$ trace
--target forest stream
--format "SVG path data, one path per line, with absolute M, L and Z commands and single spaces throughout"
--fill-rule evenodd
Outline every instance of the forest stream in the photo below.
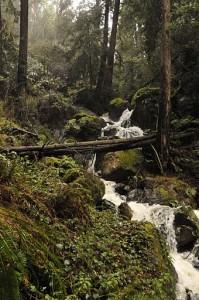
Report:
M 147 203 L 142 203 L 130 201 L 128 203 L 133 213 L 132 220 L 143 221 L 148 221 L 154 224 L 166 238 L 170 253 L 173 265 L 177 273 L 178 281 L 176 291 L 176 296 L 177 300 L 189 300 L 187 299 L 195 300 L 199 299 L 199 270 L 194 266 L 199 266 L 199 261 L 198 257 L 199 245 L 197 242 L 191 252 L 178 253 L 175 232 L 173 224 L 175 216 L 175 208 L 158 204 L 150 205 Z M 115 132 L 116 137 L 130 137 L 143 135 L 143 131 L 136 126 L 130 127 L 129 119 L 132 112 L 127 109 L 123 113 L 119 121 L 115 122 L 109 119 L 108 115 L 102 116 L 107 123 L 107 125 L 102 132 L 102 136 L 104 136 L 105 132 L 110 130 Z M 126 202 L 126 197 L 115 192 L 116 183 L 112 181 L 107 181 L 102 179 L 107 189 L 103 198 L 113 203 L 117 208 L 122 202 Z M 199 219 L 199 210 L 195 210 L 195 213 Z M 95 164 L 95 159 L 93 162 L 93 168 Z

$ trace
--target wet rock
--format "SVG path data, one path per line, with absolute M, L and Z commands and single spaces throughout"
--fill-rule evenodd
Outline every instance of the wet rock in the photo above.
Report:
M 128 108 L 130 109 L 131 107 L 130 103 L 127 101 L 121 98 L 117 98 L 115 99 L 114 99 L 110 102 L 109 113 L 110 118 L 114 121 L 118 121 L 122 114 L 124 110 Z
M 115 205 L 116 204 L 114 204 L 110 201 L 106 199 L 99 199 L 101 200 L 97 202 L 96 205 L 97 209 L 101 211 L 106 210 L 110 210 L 114 213 L 117 213 L 117 209 Z
M 115 136 L 117 132 L 117 128 L 113 126 L 110 126 L 108 127 L 103 130 L 104 136 L 110 137 L 111 136 Z
M 115 192 L 121 195 L 127 196 L 130 189 L 130 187 L 122 183 L 118 183 L 115 188 Z
M 197 206 L 195 195 L 196 193 L 195 189 L 190 186 L 185 182 L 174 177 L 169 177 L 159 176 L 152 178 L 148 177 L 137 179 L 132 182 L 132 188 L 128 194 L 127 201 L 135 201 L 143 203 L 149 203 L 150 205 L 155 204 L 167 205 L 171 207 L 177 207 L 181 205 L 186 205 L 190 206 L 195 209 Z
M 108 153 L 103 156 L 97 157 L 97 170 L 101 170 L 103 178 L 107 180 L 109 180 L 117 182 L 126 182 L 128 181 L 130 176 L 134 176 L 137 172 L 141 165 L 143 160 L 143 157 L 141 151 L 142 150 L 136 149 L 133 150 L 119 151 L 112 153 Z
M 195 243 L 199 236 L 199 222 L 192 209 L 190 208 L 185 207 L 181 207 L 176 211 L 175 216 L 174 225 L 176 234 L 177 246 L 179 251 L 183 251 L 192 249 L 194 244 Z
M 143 203 L 149 203 L 151 205 L 159 203 L 159 199 L 156 194 L 152 189 L 134 189 L 130 191 L 127 197 L 127 200 L 128 202 L 133 201 Z
M 178 249 L 183 251 L 184 250 L 187 248 L 189 249 L 193 244 L 197 238 L 197 237 L 194 233 L 194 229 L 190 227 L 184 226 L 186 225 L 182 225 L 178 227 L 177 226 L 176 234 L 178 245 Z
M 133 97 L 132 104 L 134 104 L 135 108 L 131 116 L 131 123 L 137 125 L 143 129 L 143 130 L 148 129 L 155 130 L 156 126 L 158 111 L 159 92 L 159 88 L 146 86 L 148 87 L 146 87 L 142 88 L 136 92 L 136 93 Z
M 118 211 L 119 215 L 123 216 L 125 219 L 130 220 L 132 219 L 133 213 L 131 209 L 127 203 L 125 202 L 124 202 L 120 204 L 118 208 Z

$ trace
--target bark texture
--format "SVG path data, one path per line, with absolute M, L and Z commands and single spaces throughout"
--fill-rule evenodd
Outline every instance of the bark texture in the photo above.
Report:
M 113 75 L 114 57 L 116 44 L 117 30 L 119 17 L 120 7 L 120 0 L 115 0 L 114 2 L 114 6 L 112 26 L 110 39 L 108 48 L 108 25 L 110 5 L 110 1 L 106 0 L 105 3 L 105 18 L 102 51 L 100 66 L 97 85 L 95 93 L 95 100 L 100 99 L 103 101 L 102 105 L 106 110 L 108 107 L 108 103 L 111 98 L 112 94 L 112 83 Z
M 111 1 L 107 0 L 105 1 L 105 5 L 104 21 L 103 36 L 102 49 L 101 53 L 100 64 L 98 76 L 97 84 L 95 92 L 95 99 L 101 99 L 102 97 L 102 93 L 104 88 L 104 84 L 106 69 L 107 58 L 108 48 L 108 32 L 109 18 L 110 2 Z
M 171 78 L 171 44 L 170 21 L 170 0 L 162 0 L 163 2 L 162 7 L 163 5 L 163 20 L 162 43 L 162 55 L 161 76 L 161 80 L 160 84 L 161 92 L 161 96 L 159 110 L 158 133 L 158 141 L 162 166 L 165 171 L 167 167 L 169 159 L 169 149 L 170 127 L 171 101 L 171 86 L 170 82 Z
M 108 55 L 107 69 L 106 76 L 106 87 L 108 94 L 109 98 L 111 96 L 112 88 L 113 71 L 114 63 L 114 57 L 116 44 L 117 30 L 119 17 L 120 5 L 120 0 L 115 0 L 114 9 L 113 20 L 111 33 L 109 50 Z
M 26 89 L 27 81 L 27 63 L 28 43 L 28 0 L 21 0 L 20 22 L 20 34 L 19 53 L 18 67 L 17 82 L 18 80 L 19 93 L 21 93 L 21 91 Z
M 3 71 L 3 35 L 2 30 L 3 32 L 2 16 L 2 0 L 0 0 L 0 75 L 2 75 Z

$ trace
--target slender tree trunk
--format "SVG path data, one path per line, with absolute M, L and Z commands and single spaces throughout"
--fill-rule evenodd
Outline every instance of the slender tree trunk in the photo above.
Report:
M 101 54 L 99 71 L 98 76 L 97 84 L 95 92 L 95 99 L 101 99 L 102 97 L 103 90 L 105 77 L 106 69 L 107 56 L 108 48 L 108 34 L 109 16 L 110 4 L 110 0 L 106 0 L 105 3 L 105 14 L 104 21 L 103 38 L 102 49 Z
M 28 42 L 28 0 L 21 0 L 20 22 L 20 38 L 19 51 L 18 70 L 17 78 L 19 90 L 19 94 L 21 95 L 21 93 L 25 93 L 26 89 L 27 81 L 27 62 Z
M 2 30 L 3 32 L 2 17 L 2 0 L 0 0 L 0 75 L 2 75 L 3 71 L 3 34 Z
M 106 76 L 106 93 L 108 98 L 110 98 L 111 97 L 112 89 L 113 69 L 114 63 L 114 58 L 116 43 L 117 31 L 119 15 L 120 7 L 120 0 L 115 0 L 113 18 L 113 20 L 111 33 L 109 50 L 108 57 L 107 69 Z
M 91 91 L 95 82 L 94 81 L 93 74 L 93 70 L 92 55 L 91 42 L 90 33 L 89 24 L 87 24 L 87 30 L 88 46 L 88 65 L 89 81 L 90 89 Z
M 163 22 L 162 45 L 162 55 L 161 76 L 161 80 L 160 84 L 161 92 L 161 96 L 159 110 L 158 134 L 158 141 L 160 153 L 160 157 L 163 169 L 164 171 L 167 168 L 169 159 L 169 149 L 170 127 L 171 101 L 171 82 L 170 84 L 171 76 L 171 45 L 170 22 L 170 0 L 163 0 Z

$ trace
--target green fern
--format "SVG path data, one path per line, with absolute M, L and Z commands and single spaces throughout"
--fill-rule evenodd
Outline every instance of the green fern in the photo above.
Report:
M 13 249 L 15 249 L 15 244 L 11 237 L 9 236 L 4 236 L 0 233 L 0 300 L 19 300 L 20 298 L 18 275 L 15 269 L 16 264 L 18 260 L 18 258 Z
M 0 268 L 0 300 L 20 300 L 19 282 L 18 281 L 17 273 L 9 262 L 3 261 L 2 262 L 2 258 L 1 257 Z

